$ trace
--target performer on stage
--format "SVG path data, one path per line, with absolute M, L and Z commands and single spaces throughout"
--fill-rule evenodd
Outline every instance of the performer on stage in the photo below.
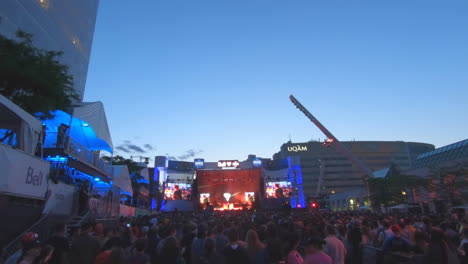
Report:
M 174 190 L 175 190 L 173 195 L 173 199 L 176 200 L 182 200 L 182 191 L 180 190 L 178 185 L 174 185 Z
M 275 185 L 276 190 L 275 191 L 275 197 L 278 198 L 284 198 L 283 190 L 277 182 Z

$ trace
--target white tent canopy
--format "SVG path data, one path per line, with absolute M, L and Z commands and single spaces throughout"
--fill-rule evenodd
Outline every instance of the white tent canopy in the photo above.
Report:
M 114 181 L 114 185 L 118 187 L 124 192 L 129 193 L 133 196 L 133 191 L 132 187 L 129 173 L 127 165 L 113 165 L 114 171 L 113 169 L 114 175 L 113 173 Z
M 0 95 L 0 129 L 7 129 L 12 131 L 17 134 L 17 139 L 18 143 L 17 147 L 27 153 L 33 155 L 34 153 L 42 131 L 42 123 L 37 119 L 9 100 L 5 96 Z
M 109 145 L 111 149 L 113 149 L 113 145 L 109 129 L 105 112 L 102 102 L 85 102 L 81 104 L 73 109 L 73 116 L 78 118 L 88 123 L 93 129 L 97 137 L 105 141 Z

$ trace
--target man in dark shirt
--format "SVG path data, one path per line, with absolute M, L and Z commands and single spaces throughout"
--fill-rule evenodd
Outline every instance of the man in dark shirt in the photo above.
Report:
M 178 185 L 175 185 L 174 188 L 175 190 L 173 195 L 173 199 L 176 200 L 181 200 L 182 198 L 182 194 L 181 190 L 180 190 Z
M 226 260 L 226 264 L 237 264 L 241 263 L 244 264 L 249 264 L 250 262 L 247 252 L 245 248 L 238 244 L 239 238 L 238 231 L 234 228 L 232 228 L 228 233 L 228 237 L 230 242 L 228 246 L 224 248 L 223 253 L 224 256 Z
M 93 264 L 96 257 L 98 253 L 100 248 L 98 240 L 94 237 L 91 234 L 92 229 L 90 224 L 86 223 L 81 226 L 81 233 L 78 237 L 73 240 L 70 257 L 70 264 Z
M 65 236 L 65 231 L 66 229 L 64 224 L 59 224 L 54 227 L 54 233 L 48 242 L 49 245 L 53 246 L 54 250 L 51 258 L 49 262 L 51 264 L 56 264 L 67 263 L 67 255 L 70 249 L 69 242 L 67 238 Z

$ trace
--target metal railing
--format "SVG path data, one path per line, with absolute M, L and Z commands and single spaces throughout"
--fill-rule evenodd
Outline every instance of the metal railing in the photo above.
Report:
M 20 243 L 20 241 L 24 234 L 31 232 L 37 233 L 39 235 L 39 239 L 42 240 L 47 237 L 48 233 L 50 229 L 49 222 L 49 214 L 45 214 L 37 221 L 34 224 L 24 231 L 7 245 L 4 249 L 5 255 L 6 258 L 12 255 L 21 248 Z
M 46 141 L 43 148 L 54 148 L 63 149 L 66 154 L 74 157 L 82 162 L 83 162 L 98 169 L 100 171 L 109 176 L 113 176 L 113 167 L 100 158 L 98 153 L 92 151 L 82 144 L 75 139 L 66 135 L 63 136 L 63 140 L 58 140 L 58 133 L 52 133 L 48 132 L 46 136 Z

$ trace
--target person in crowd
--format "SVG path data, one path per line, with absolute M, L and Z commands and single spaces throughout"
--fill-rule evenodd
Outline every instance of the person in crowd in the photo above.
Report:
M 91 235 L 92 229 L 91 225 L 88 223 L 83 223 L 80 228 L 80 235 L 73 240 L 71 249 L 70 254 L 70 264 L 93 264 L 95 259 L 99 252 L 100 247 L 97 239 Z
M 326 242 L 322 239 L 319 237 L 314 236 L 314 237 L 309 238 L 306 244 L 306 249 L 305 247 L 306 255 L 304 263 L 305 264 L 333 264 L 333 259 L 328 255 L 322 251 L 322 247 Z
M 32 242 L 31 246 L 28 250 L 24 251 L 23 255 L 20 257 L 17 263 L 20 264 L 35 264 L 37 260 L 38 262 L 39 260 L 40 255 L 41 257 L 42 248 L 38 240 L 34 240 L 36 241 Z
M 401 229 L 400 225 L 394 224 L 391 228 L 393 235 L 386 239 L 383 245 L 382 250 L 384 257 L 384 263 L 396 263 L 408 260 L 406 256 L 401 254 L 410 253 L 411 245 L 410 241 L 405 238 L 401 236 Z
M 216 251 L 216 243 L 215 239 L 211 238 L 209 238 L 205 240 L 205 254 L 202 258 L 202 263 L 205 264 L 223 264 L 225 263 L 225 259 L 223 255 Z
M 186 264 L 191 264 L 192 262 L 192 252 L 191 250 L 193 241 L 197 234 L 196 225 L 192 223 L 187 223 L 183 228 L 183 230 L 181 242 L 181 246 L 183 254 L 183 258 L 184 258 Z
M 362 262 L 362 236 L 360 224 L 359 220 L 354 220 L 350 223 L 351 227 L 349 231 L 347 239 L 350 247 L 349 251 L 349 259 L 351 264 L 361 264 Z
M 132 264 L 150 264 L 150 258 L 145 252 L 147 246 L 147 242 L 146 239 L 138 239 L 135 243 L 135 248 L 130 257 L 130 261 L 128 261 Z
M 270 223 L 267 226 L 267 231 L 266 229 L 267 234 L 266 245 L 267 262 L 269 263 L 273 263 L 278 262 L 283 260 L 282 247 L 282 242 L 279 237 L 276 224 Z
M 88 181 L 86 181 L 80 185 L 79 192 L 79 198 L 78 196 L 79 202 L 79 208 L 78 212 L 80 215 L 84 215 L 87 211 L 89 206 L 89 195 L 88 191 L 89 187 Z
M 55 250 L 54 247 L 49 244 L 46 244 L 42 246 L 39 256 L 33 261 L 33 264 L 49 264 L 53 254 Z
M 412 251 L 416 254 L 420 255 L 424 255 L 428 253 L 427 252 L 429 244 L 429 239 L 428 235 L 425 232 L 417 230 L 414 235 L 414 244 L 412 248 Z
M 461 257 L 461 264 L 468 264 L 468 228 L 464 228 L 462 232 L 462 239 L 459 245 L 458 250 L 459 254 Z
M 206 239 L 207 232 L 207 228 L 208 228 L 206 224 L 202 224 L 198 226 L 198 228 L 197 237 L 193 239 L 192 246 L 192 264 L 201 264 L 202 262 L 202 258 L 205 254 L 204 250 L 205 250 L 204 244 Z
M 160 263 L 171 264 L 183 264 L 185 263 L 181 253 L 181 251 L 176 238 L 172 236 L 171 236 L 167 238 L 166 237 L 160 256 Z
M 346 249 L 343 242 L 339 240 L 336 236 L 336 231 L 335 226 L 331 225 L 327 225 L 329 226 L 326 226 L 326 233 L 325 244 L 323 248 L 323 251 L 333 259 L 334 263 L 335 264 L 344 264 L 345 262 L 346 253 Z
M 247 251 L 249 257 L 250 263 L 256 263 L 260 264 L 265 262 L 265 255 L 264 257 L 265 246 L 259 239 L 258 235 L 256 231 L 251 229 L 247 233 L 245 242 Z
M 248 254 L 245 248 L 240 245 L 239 244 L 239 239 L 238 230 L 234 228 L 231 228 L 228 232 L 229 245 L 223 250 L 223 254 L 226 260 L 226 264 L 237 264 L 242 263 L 249 264 L 250 262 Z
M 101 250 L 105 244 L 114 236 L 114 230 L 113 228 L 107 227 L 108 228 L 104 228 L 103 235 L 101 238 L 102 239 L 98 239 L 100 246 Z
M 54 228 L 54 232 L 51 238 L 49 239 L 48 244 L 52 246 L 54 249 L 53 253 L 49 261 L 50 264 L 56 264 L 67 263 L 67 254 L 69 253 L 70 249 L 69 242 L 67 238 L 65 236 L 66 230 L 66 226 L 63 224 L 57 224 Z
M 27 252 L 38 244 L 38 234 L 31 232 L 27 232 L 22 236 L 20 240 L 21 248 L 8 258 L 5 262 L 5 264 L 17 264 L 20 260 Z
M 290 264 L 303 264 L 304 260 L 301 255 L 298 251 L 298 248 L 300 244 L 300 236 L 295 232 L 291 232 L 287 237 L 287 239 L 285 249 L 285 254 L 287 257 L 287 263 Z
M 429 245 L 427 253 L 424 257 L 423 263 L 428 264 L 458 264 L 459 262 L 456 249 L 452 244 L 450 240 L 446 237 L 442 229 L 435 227 L 431 226 L 430 231 L 431 229 L 431 236 Z
M 393 234 L 392 230 L 391 229 L 391 224 L 388 220 L 384 220 L 382 223 L 382 227 L 378 229 L 377 240 L 376 246 L 381 247 L 386 239 L 392 236 Z
M 174 225 L 173 224 L 169 224 L 169 225 L 162 229 L 161 230 L 160 234 L 162 235 L 162 238 L 158 244 L 157 251 L 160 256 L 163 253 L 161 252 L 164 247 L 164 244 L 167 239 L 172 237 L 175 238 L 176 236 L 176 229 Z
M 217 252 L 221 252 L 228 244 L 229 242 L 228 238 L 224 235 L 224 228 L 223 224 L 218 224 L 216 228 L 215 243 L 216 241 L 216 250 Z

